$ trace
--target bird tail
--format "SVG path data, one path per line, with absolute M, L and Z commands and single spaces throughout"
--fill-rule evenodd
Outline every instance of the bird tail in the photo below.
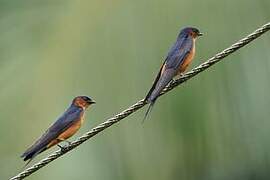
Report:
M 33 160 L 36 155 L 34 156 L 29 159 L 28 160 L 25 165 L 24 165 L 22 169 L 25 169 L 29 163 Z M 25 161 L 26 161 L 26 160 L 25 159 Z
M 162 76 L 157 80 L 147 95 L 145 99 L 153 104 L 154 104 L 156 100 L 162 91 L 170 82 L 174 76 L 175 74 L 175 70 L 173 69 L 168 69 L 164 71 Z
M 151 101 L 144 116 L 142 123 L 144 123 L 147 118 L 149 114 L 152 110 L 155 103 L 155 101 Z
M 47 149 L 46 147 L 38 151 L 31 151 L 27 152 L 27 151 L 23 154 L 20 156 L 25 159 L 22 160 L 27 161 L 25 165 L 24 165 L 22 169 L 25 169 L 26 166 L 39 154 Z
M 144 117 L 143 122 L 145 121 L 148 115 L 151 111 L 160 93 L 163 89 L 167 85 L 170 80 L 162 78 L 162 79 L 157 82 L 155 87 L 150 90 L 145 99 L 146 102 L 149 102 L 149 105 Z
M 27 160 L 29 161 L 27 162 L 26 163 L 23 168 L 25 168 L 37 155 L 47 149 L 47 147 L 46 146 L 42 147 L 41 148 L 41 144 L 36 144 L 36 143 L 33 145 L 24 152 L 21 156 L 21 159 L 22 157 L 24 161 L 28 161 Z
M 150 104 L 148 108 L 144 117 L 143 122 L 144 122 L 148 115 L 151 111 L 155 103 L 155 102 L 164 88 L 165 88 L 172 79 L 174 76 L 176 72 L 174 69 L 166 69 L 162 74 L 163 64 L 158 75 L 154 82 L 154 83 L 150 90 L 145 98 L 145 102 L 149 102 Z
M 34 158 L 38 153 L 37 151 L 26 151 L 25 153 L 20 156 L 25 159 L 22 160 L 26 161 L 30 159 L 30 160 Z

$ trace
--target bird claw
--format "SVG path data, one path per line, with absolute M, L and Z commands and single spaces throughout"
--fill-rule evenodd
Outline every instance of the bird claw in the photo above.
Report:
M 167 87 L 171 86 L 175 81 L 173 78 L 168 84 Z
M 65 152 L 67 150 L 67 146 L 62 146 L 58 144 L 56 145 L 60 148 L 61 152 Z

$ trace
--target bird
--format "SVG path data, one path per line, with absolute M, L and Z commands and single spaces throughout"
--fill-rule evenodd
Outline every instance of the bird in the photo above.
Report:
M 34 144 L 29 147 L 21 156 L 24 161 L 30 160 L 26 163 L 26 167 L 33 159 L 35 157 L 39 154 L 55 145 L 58 145 L 61 149 L 64 148 L 57 143 L 59 143 L 63 141 L 65 141 L 72 136 L 78 131 L 82 124 L 83 123 L 86 109 L 91 105 L 97 103 L 89 97 L 87 96 L 78 96 L 73 99 L 73 100 L 71 104 L 65 112 L 47 129 L 43 135 L 34 142 Z
M 169 51 L 166 58 L 161 67 L 158 74 L 157 75 L 151 88 L 146 96 L 144 100 L 145 103 L 149 103 L 150 104 L 145 114 L 144 119 L 144 121 L 153 107 L 158 97 L 161 92 L 171 81 L 175 76 L 180 75 L 185 71 L 193 59 L 195 54 L 195 42 L 197 38 L 198 37 L 204 35 L 197 28 L 193 27 L 184 27 L 180 32 L 175 43 L 173 45 Z

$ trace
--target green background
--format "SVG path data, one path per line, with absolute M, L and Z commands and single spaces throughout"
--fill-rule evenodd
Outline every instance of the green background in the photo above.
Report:
M 199 1 L 191 0 L 133 0 L 94 0 L 86 1 L 74 0 L 25 0 L 0 0 L 0 124 L 0 179 L 6 179 L 17 174 L 25 164 L 20 157 L 21 153 L 53 123 L 69 105 L 74 96 L 81 95 L 89 95 L 98 103 L 88 110 L 85 123 L 77 137 L 145 96 L 163 60 L 181 28 L 187 26 L 194 26 L 200 29 L 205 35 L 197 41 L 197 54 L 191 66 L 195 67 L 211 56 L 230 45 L 270 20 L 270 0 L 228 0 L 224 1 L 210 0 Z M 255 180 L 270 179 L 270 99 L 269 95 L 270 87 L 269 75 L 270 71 L 270 32 L 228 57 L 223 61 L 159 99 L 146 122 L 141 124 L 146 108 L 141 110 L 103 132 L 84 144 L 30 176 L 29 180 L 63 179 L 134 180 L 179 180 Z M 58 148 L 55 147 L 35 158 L 36 162 Z

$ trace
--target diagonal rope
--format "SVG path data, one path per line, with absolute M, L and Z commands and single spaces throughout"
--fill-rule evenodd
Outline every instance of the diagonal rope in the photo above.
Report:
M 9 180 L 19 180 L 23 179 L 48 164 L 52 161 L 60 157 L 73 149 L 105 129 L 125 118 L 139 109 L 146 105 L 143 98 L 142 99 L 125 110 L 102 123 L 87 132 L 62 150 L 58 150 L 54 152 L 47 157 L 13 177 Z M 168 92 L 173 89 L 177 86 L 188 80 L 216 63 L 220 61 L 227 56 L 246 45 L 260 36 L 269 30 L 270 30 L 270 21 L 268 23 L 262 26 L 244 38 L 238 41 L 232 45 L 228 48 L 215 55 L 200 65 L 190 71 L 186 73 L 178 79 L 169 84 L 162 92 L 160 95 L 162 95 Z

